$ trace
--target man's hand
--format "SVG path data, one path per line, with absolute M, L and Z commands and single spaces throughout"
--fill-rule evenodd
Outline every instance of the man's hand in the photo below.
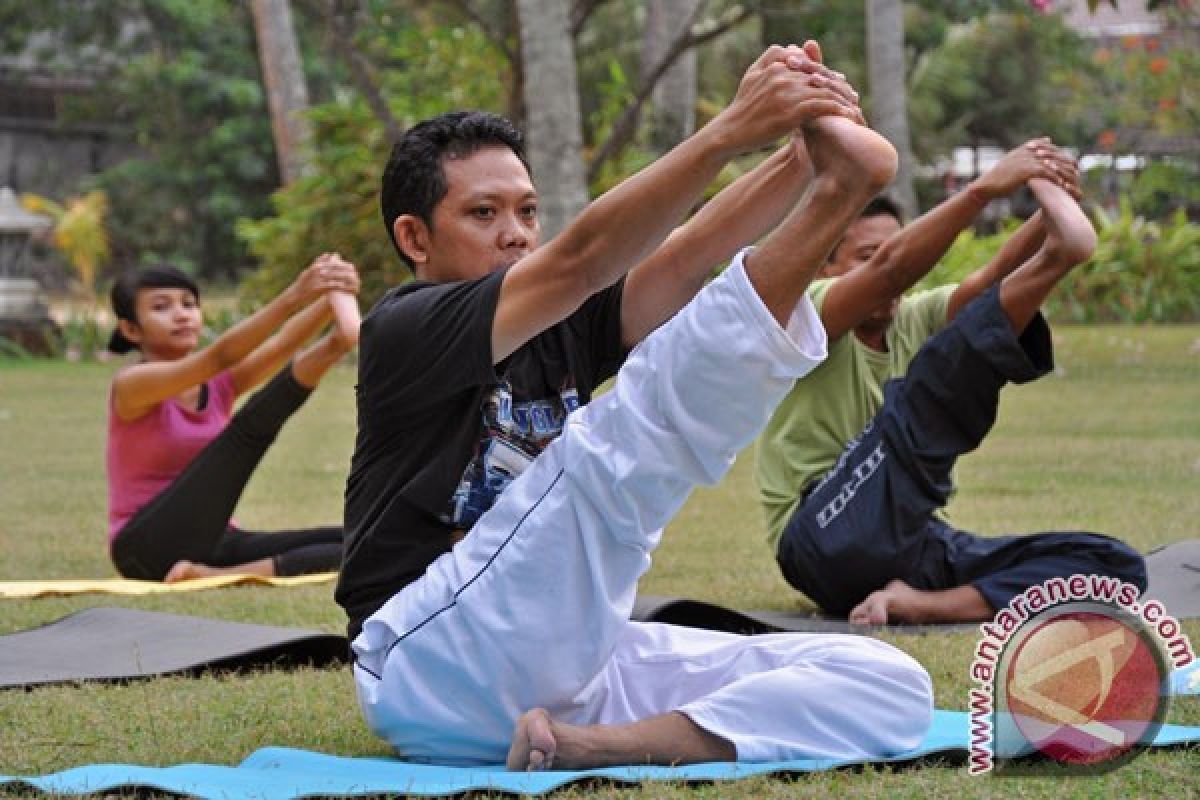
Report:
M 766 145 L 782 136 L 807 125 L 820 116 L 831 115 L 842 116 L 862 124 L 864 119 L 858 106 L 858 95 L 841 74 L 829 69 L 811 55 L 819 55 L 819 49 L 776 45 L 771 47 L 747 70 L 731 103 L 715 120 L 730 151 L 738 154 Z
M 1041 137 L 1030 141 L 1006 154 L 995 166 L 973 183 L 973 187 L 989 200 L 1007 196 L 1031 180 L 1041 178 L 1057 184 L 1077 200 L 1080 196 L 1078 169 L 1074 161 L 1053 144 L 1048 137 Z

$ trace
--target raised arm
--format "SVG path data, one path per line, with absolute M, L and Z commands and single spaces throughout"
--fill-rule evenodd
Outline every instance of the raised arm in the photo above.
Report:
M 859 118 L 858 108 L 832 87 L 833 80 L 799 48 L 771 47 L 748 69 L 731 104 L 706 126 L 657 161 L 597 199 L 558 237 L 519 261 L 504 277 L 493 325 L 493 358 L 498 362 L 534 336 L 567 317 L 594 293 L 613 284 L 657 247 L 699 197 L 702 190 L 734 155 L 763 146 L 821 114 Z
M 324 293 L 333 290 L 356 290 L 357 274 L 348 275 L 344 267 L 328 267 L 323 256 L 306 268 L 288 288 L 256 312 L 232 327 L 207 347 L 176 360 L 149 361 L 132 365 L 121 370 L 113 380 L 113 408 L 120 418 L 127 421 L 140 417 L 162 402 L 209 379 L 223 370 L 232 368 L 266 340 L 271 333 L 296 312 L 308 306 Z
M 1045 137 L 1031 141 L 1013 150 L 984 175 L 889 238 L 862 266 L 852 270 L 829 288 L 820 313 L 830 339 L 839 338 L 860 324 L 877 308 L 902 294 L 923 277 L 942 257 L 960 233 L 969 226 L 992 199 L 1007 196 L 1033 178 L 1045 178 L 1065 186 L 1076 186 L 1076 171 L 1073 163 Z
M 947 321 L 952 320 L 960 310 L 985 291 L 1031 258 L 1043 244 L 1046 234 L 1042 211 L 1039 210 L 1019 227 L 1017 231 L 1005 242 L 989 262 L 966 277 L 955 289 L 948 301 L 946 313 Z
M 714 268 L 728 261 L 741 247 L 754 242 L 777 226 L 794 206 L 811 180 L 812 170 L 801 137 L 794 136 L 788 144 L 725 188 L 707 203 L 687 222 L 675 230 L 658 249 L 629 273 L 622 296 L 621 319 L 623 343 L 630 348 L 668 319 L 688 302 L 702 287 Z

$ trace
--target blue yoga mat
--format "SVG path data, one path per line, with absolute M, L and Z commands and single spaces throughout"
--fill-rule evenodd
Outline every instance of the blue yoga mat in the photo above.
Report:
M 1174 695 L 1200 695 L 1200 659 L 1183 668 L 1174 670 L 1170 676 L 1170 693 Z
M 90 765 L 40 777 L 19 778 L 0 775 L 0 788 L 14 782 L 54 794 L 81 794 L 139 787 L 208 798 L 274 800 L 325 795 L 368 795 L 394 793 L 421 796 L 445 796 L 473 790 L 491 790 L 527 794 L 541 794 L 574 782 L 596 778 L 622 783 L 666 780 L 675 782 L 736 780 L 762 774 L 814 772 L 864 762 L 809 759 L 767 763 L 715 763 L 673 767 L 630 767 L 532 773 L 510 772 L 501 767 L 458 768 L 420 765 L 387 758 L 346 758 L 286 748 L 264 748 L 253 753 L 237 767 L 191 764 L 162 768 L 121 765 Z M 937 711 L 926 739 L 916 750 L 873 763 L 898 763 L 941 754 L 961 758 L 967 753 L 968 717 L 964 712 Z M 1154 746 L 1169 746 L 1200 742 L 1200 727 L 1162 726 Z

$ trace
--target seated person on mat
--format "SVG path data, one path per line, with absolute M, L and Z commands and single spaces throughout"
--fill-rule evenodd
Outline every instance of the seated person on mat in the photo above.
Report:
M 336 570 L 341 560 L 342 530 L 336 527 L 266 533 L 241 530 L 230 519 L 250 477 L 286 420 L 301 406 L 329 368 L 356 345 L 359 320 L 355 297 L 360 282 L 355 267 L 333 253 L 317 258 L 284 292 L 206 347 L 196 350 L 202 325 L 198 288 L 188 276 L 173 267 L 154 267 L 120 276 L 110 292 L 118 324 L 108 346 L 116 354 L 139 349 L 141 359 L 117 372 L 110 390 L 107 459 L 111 559 L 125 578 L 170 582 L 219 574 L 294 575 Z M 270 378 L 268 383 L 231 416 L 236 397 Z M 299 349 L 336 314 L 336 326 L 306 349 Z
M 396 147 L 384 177 L 383 214 L 399 250 L 415 267 L 417 281 L 389 292 L 364 321 L 358 393 L 359 430 L 347 494 L 347 547 L 337 598 L 349 613 L 358 697 L 369 725 L 405 758 L 452 763 L 507 762 L 510 768 L 885 755 L 918 745 L 930 721 L 931 682 L 917 662 L 885 643 L 858 636 L 740 636 L 628 620 L 638 583 L 665 526 L 696 484 L 717 482 L 793 382 L 823 358 L 825 336 L 804 289 L 846 227 L 895 170 L 895 154 L 886 141 L 858 123 L 858 108 L 821 90 L 830 79 L 799 48 L 772 48 L 747 73 L 732 104 L 685 143 L 591 204 L 574 224 L 539 249 L 535 194 L 515 128 L 490 114 L 449 114 L 414 126 Z M 790 219 L 672 316 L 669 303 L 688 299 L 629 270 L 656 247 L 728 159 L 801 127 L 816 176 Z M 480 509 L 480 495 L 519 473 L 456 544 L 454 531 Z M 636 342 L 611 391 L 586 405 L 589 391 Z M 657 277 L 665 285 L 695 269 L 685 260 Z M 551 439 L 539 455 L 525 442 L 541 435 Z
M 982 538 L 953 528 L 937 514 L 953 493 L 952 467 L 959 456 L 976 448 L 994 424 L 1001 387 L 1035 379 L 1052 369 L 1051 339 L 1038 307 L 1071 267 L 1089 257 L 1091 248 L 1044 244 L 1051 219 L 1081 214 L 1062 188 L 1046 186 L 1048 178 L 1077 196 L 1076 168 L 1045 138 L 1018 148 L 965 190 L 902 229 L 896 206 L 875 200 L 851 226 L 810 291 L 830 338 L 829 359 L 794 387 L 770 420 L 758 445 L 756 478 L 777 560 L 786 580 L 825 610 L 859 624 L 952 622 L 986 620 L 1023 590 L 1052 577 L 1078 573 L 1112 575 L 1145 588 L 1145 568 L 1141 556 L 1115 538 L 1080 532 Z M 924 275 L 990 200 L 1007 195 L 1028 182 L 1043 207 L 1008 240 L 994 259 L 962 282 L 900 299 L 900 295 Z

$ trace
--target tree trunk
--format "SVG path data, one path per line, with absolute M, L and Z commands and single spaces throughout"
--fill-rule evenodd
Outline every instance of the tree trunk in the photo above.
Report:
M 914 184 L 914 163 L 907 115 L 903 9 L 901 0 L 865 0 L 866 12 L 868 78 L 871 116 L 874 128 L 887 138 L 896 149 L 899 157 L 899 164 L 893 190 L 896 199 L 910 219 L 918 213 Z
M 694 49 L 686 50 L 657 83 L 651 98 L 653 110 L 651 118 L 651 145 L 658 154 L 664 153 L 693 133 L 695 121 L 697 66 L 697 55 Z M 691 24 L 700 0 L 647 0 L 645 27 L 640 58 L 640 71 L 641 83 L 645 83 L 656 66 L 668 52 L 672 44 L 683 30 L 683 26 Z
M 251 0 L 262 74 L 266 91 L 281 180 L 286 186 L 308 171 L 310 156 L 311 128 L 304 114 L 309 105 L 307 89 L 292 21 L 288 0 Z
M 582 157 L 582 131 L 575 62 L 566 3 L 561 0 L 517 0 L 519 22 L 529 162 L 539 191 L 539 204 L 543 239 L 549 241 L 582 211 L 588 200 Z

